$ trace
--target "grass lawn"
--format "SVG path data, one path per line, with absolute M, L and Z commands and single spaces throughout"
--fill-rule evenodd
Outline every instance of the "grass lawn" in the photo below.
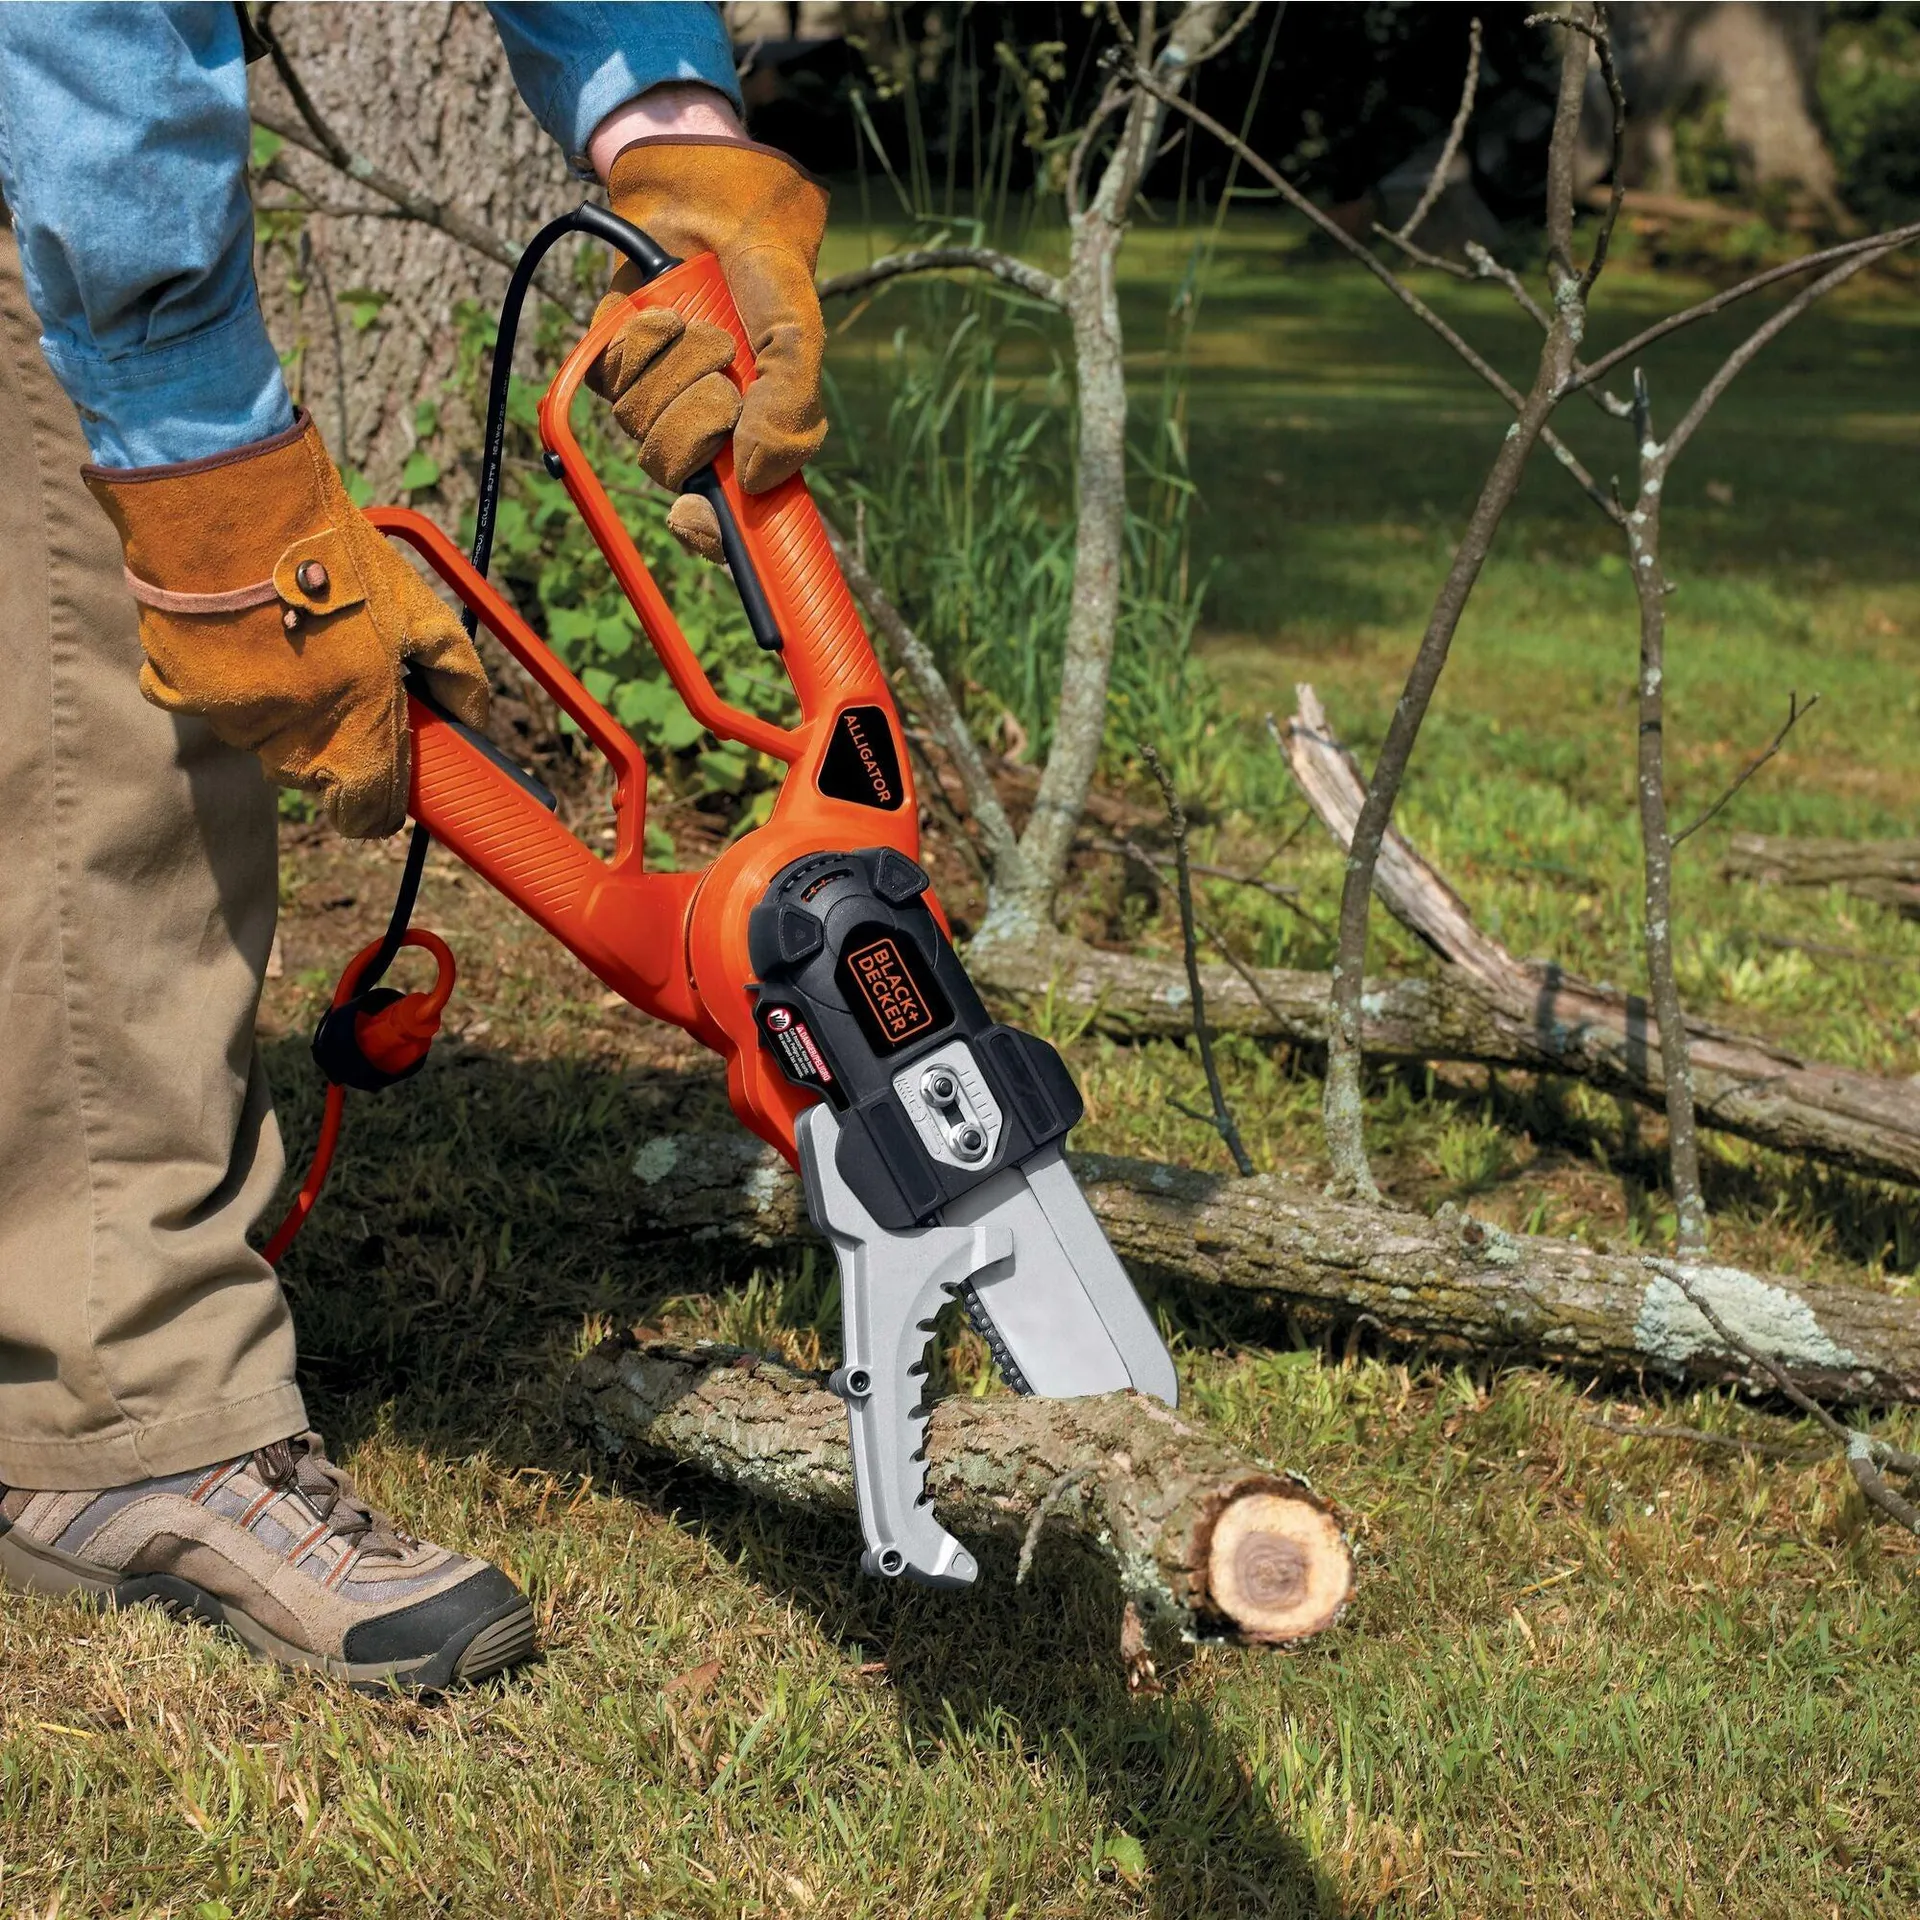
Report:
M 661 1127 L 720 1122 L 725 1098 L 705 1055 L 639 1020 L 437 856 L 419 918 L 451 935 L 463 965 L 455 1031 L 417 1082 L 354 1108 L 333 1191 L 287 1266 L 313 1414 L 373 1493 L 421 1531 L 497 1557 L 535 1594 L 548 1657 L 506 1683 L 434 1707 L 352 1698 L 151 1616 L 97 1617 L 9 1595 L 0 1616 L 0 1915 L 1135 1915 L 1906 1915 L 1920 1905 L 1920 1845 L 1911 1820 L 1918 1543 L 1873 1524 L 1805 1427 L 1720 1395 L 1662 1398 L 1524 1370 L 1447 1368 L 1419 1355 L 1297 1348 L 1278 1325 L 1224 1326 L 1167 1297 L 1188 1404 L 1250 1451 L 1304 1471 L 1343 1505 L 1360 1554 L 1360 1598 L 1340 1629 L 1295 1655 L 1198 1648 L 1161 1697 L 1130 1696 L 1116 1648 L 1116 1601 L 1046 1559 L 1018 1591 L 1003 1559 L 958 1599 L 862 1582 L 852 1530 L 799 1526 L 679 1474 L 615 1480 L 567 1435 L 557 1390 L 568 1356 L 607 1327 L 643 1321 L 820 1358 L 838 1338 L 815 1262 L 744 1271 L 650 1247 L 636 1227 L 632 1154 Z M 1675 810 L 1704 804 L 1784 717 L 1789 688 L 1823 701 L 1727 817 L 1689 843 L 1680 871 L 1683 987 L 1701 1011 L 1877 1071 L 1920 1071 L 1920 932 L 1873 907 L 1732 885 L 1717 870 L 1728 830 L 1909 834 L 1920 783 L 1920 587 L 1911 565 L 1920 474 L 1920 316 L 1908 287 L 1873 286 L 1801 325 L 1736 388 L 1680 468 L 1670 506 Z M 1223 700 L 1202 792 L 1202 851 L 1257 862 L 1300 814 L 1257 721 L 1310 678 L 1362 756 L 1378 738 L 1457 527 L 1503 423 L 1471 381 L 1373 288 L 1246 225 L 1230 230 L 1197 337 L 1190 441 L 1214 583 L 1203 655 Z M 1475 600 L 1407 793 L 1405 826 L 1509 945 L 1636 985 L 1631 594 L 1609 532 L 1560 474 L 1532 475 Z M 1369 1121 L 1393 1192 L 1547 1230 L 1658 1244 L 1668 1229 L 1656 1121 L 1573 1091 L 1460 1072 L 1378 1076 Z M 1713 1139 L 1708 1161 L 1718 1247 L 1751 1265 L 1908 1287 L 1920 1229 L 1910 1198 Z M 341 961 L 379 926 L 398 862 L 290 829 L 282 953 L 263 1028 L 293 1154 L 305 1157 L 318 1111 L 304 1037 Z M 1169 1104 L 1201 1086 L 1190 1051 L 1065 1033 L 1092 1112 L 1080 1144 L 1222 1166 L 1219 1143 Z M 1312 1063 L 1231 1045 L 1227 1087 L 1261 1166 L 1318 1171 Z M 1093 931 L 1166 944 L 1169 904 L 1089 855 L 1079 909 Z M 1314 927 L 1214 885 L 1207 911 L 1267 962 L 1324 964 Z M 1531 356 L 1527 329 L 1490 290 L 1435 292 L 1515 376 Z M 1697 289 L 1630 270 L 1610 280 L 1596 329 L 1604 342 Z M 1149 342 L 1181 241 L 1151 232 L 1128 255 L 1134 337 Z M 1655 1418 L 1765 1439 L 1781 1453 L 1633 1441 L 1592 1423 L 1650 1408 Z M 1725 327 L 1649 357 L 1665 418 L 1732 335 Z M 1276 866 L 1324 921 L 1339 865 L 1309 828 Z M 1627 470 L 1622 428 L 1583 409 L 1566 430 L 1601 473 Z M 1409 942 L 1382 928 L 1378 964 L 1421 965 Z M 881 316 L 841 342 L 848 384 Z

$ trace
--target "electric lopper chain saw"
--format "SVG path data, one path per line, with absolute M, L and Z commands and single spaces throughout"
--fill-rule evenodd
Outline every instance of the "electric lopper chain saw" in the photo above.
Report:
M 567 356 L 538 408 L 546 463 L 578 508 L 683 702 L 711 734 L 766 753 L 788 768 L 769 817 L 699 872 L 649 872 L 644 857 L 647 768 L 640 748 L 485 578 L 498 495 L 512 342 L 534 265 L 566 233 L 589 232 L 620 249 L 644 277 L 629 306 L 666 306 L 727 328 L 739 344 L 729 375 L 744 392 L 756 369 L 716 260 L 674 261 L 630 224 L 589 206 L 552 223 L 523 255 L 501 314 L 473 558 L 417 511 L 373 509 L 372 523 L 411 546 L 581 730 L 614 770 L 615 847 L 604 859 L 567 830 L 538 780 L 412 690 L 413 877 L 430 833 L 639 1010 L 682 1027 L 725 1059 L 730 1103 L 743 1122 L 799 1166 L 812 1221 L 834 1248 L 843 1288 L 844 1358 L 831 1383 L 847 1406 L 866 1571 L 945 1587 L 970 1584 L 977 1563 L 935 1520 L 925 1489 L 925 1351 L 936 1313 L 957 1294 L 1009 1384 L 1020 1392 L 1071 1397 L 1132 1387 L 1173 1404 L 1176 1376 L 1164 1346 L 1061 1155 L 1083 1109 L 1071 1077 L 1050 1045 L 990 1018 L 953 949 L 943 912 L 918 861 L 918 809 L 891 694 L 801 476 L 757 497 L 740 489 L 727 451 L 689 484 L 715 507 L 732 578 L 757 642 L 784 663 L 801 717 L 790 729 L 730 705 L 714 689 L 569 427 L 580 384 L 626 316 L 611 308 Z M 385 942 L 350 968 L 315 1049 L 335 1087 L 399 1077 L 380 1068 L 356 1082 L 353 1061 L 397 1015 L 391 989 L 371 989 L 404 939 L 408 896 Z

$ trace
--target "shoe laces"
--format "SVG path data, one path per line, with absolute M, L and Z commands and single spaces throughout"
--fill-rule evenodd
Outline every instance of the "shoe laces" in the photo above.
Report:
M 320 1435 L 308 1431 L 256 1450 L 253 1456 L 256 1468 L 267 1483 L 297 1494 L 334 1535 L 368 1555 L 401 1559 L 419 1544 L 359 1496 L 346 1472 L 327 1458 Z

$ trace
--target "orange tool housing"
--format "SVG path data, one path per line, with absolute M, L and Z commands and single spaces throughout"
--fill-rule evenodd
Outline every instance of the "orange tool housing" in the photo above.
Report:
M 608 859 L 589 849 L 502 765 L 418 699 L 410 701 L 413 743 L 412 816 L 636 1008 L 682 1027 L 726 1059 L 730 1102 L 745 1124 L 795 1162 L 794 1119 L 813 1096 L 789 1083 L 760 1044 L 753 1017 L 747 919 L 779 869 L 808 854 L 882 845 L 918 859 L 918 812 L 891 694 L 801 476 L 756 497 L 739 488 L 728 448 L 714 468 L 784 642 L 781 655 L 799 703 L 800 723 L 787 729 L 730 705 L 717 693 L 573 435 L 568 416 L 585 375 L 623 321 L 617 306 L 596 322 L 563 363 L 539 407 L 540 436 L 685 706 L 713 735 L 768 754 L 788 766 L 769 818 L 699 872 L 648 872 L 644 859 L 647 765 L 637 744 L 435 524 L 410 509 L 372 509 L 371 522 L 414 548 L 607 759 L 615 771 L 615 845 Z M 671 268 L 628 296 L 632 308 L 668 307 L 729 329 L 738 345 L 729 375 L 744 393 L 755 377 L 754 359 L 716 259 L 707 254 Z M 875 782 L 875 804 L 858 804 L 823 792 L 819 777 L 830 744 L 847 732 Z M 866 753 L 857 708 L 878 708 L 895 736 L 884 762 Z

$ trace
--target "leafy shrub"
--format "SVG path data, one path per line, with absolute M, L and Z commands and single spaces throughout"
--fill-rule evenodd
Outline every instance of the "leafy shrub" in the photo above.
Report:
M 1920 5 L 1839 8 L 1822 39 L 1819 79 L 1820 101 L 1845 200 L 1856 213 L 1878 227 L 1912 220 L 1920 206 Z

